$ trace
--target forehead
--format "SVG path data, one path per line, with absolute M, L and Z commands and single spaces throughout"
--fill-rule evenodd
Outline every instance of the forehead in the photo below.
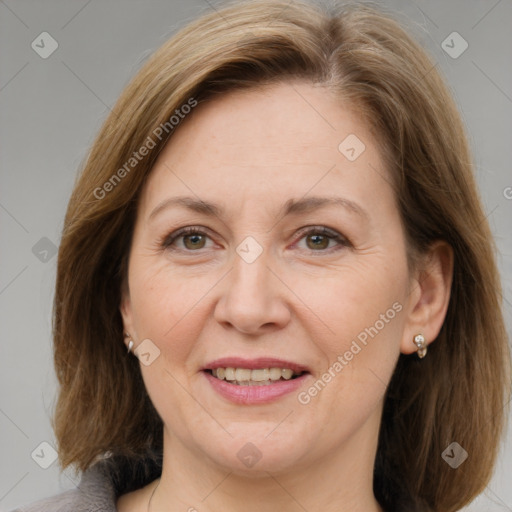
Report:
M 375 190 L 370 194 L 370 188 L 382 188 L 387 179 L 379 148 L 366 125 L 353 109 L 348 108 L 327 87 L 301 82 L 287 82 L 251 89 L 233 91 L 200 104 L 180 124 L 160 154 L 151 173 L 142 198 L 143 210 L 153 206 L 170 195 L 195 195 L 198 199 L 217 198 L 228 207 L 241 199 L 263 205 L 308 195 L 331 195 L 335 191 L 352 196 L 353 200 L 375 196 Z

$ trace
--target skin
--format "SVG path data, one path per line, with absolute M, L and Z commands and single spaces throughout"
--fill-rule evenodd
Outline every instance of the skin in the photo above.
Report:
M 414 334 L 423 333 L 428 343 L 438 335 L 448 306 L 453 254 L 445 244 L 436 243 L 422 265 L 409 270 L 404 234 L 388 171 L 384 167 L 376 140 L 360 118 L 324 87 L 298 81 L 230 93 L 200 105 L 184 120 L 159 156 L 141 196 L 130 255 L 127 288 L 120 306 L 125 326 L 136 346 L 148 337 L 161 352 L 151 365 L 141 367 L 146 388 L 164 423 L 164 457 L 162 477 L 143 488 L 120 497 L 117 507 L 121 512 L 146 511 L 152 491 L 151 510 L 324 511 L 381 511 L 372 491 L 372 475 L 385 390 L 401 352 L 415 357 Z M 397 302 L 402 308 L 307 405 L 299 403 L 295 391 L 269 404 L 239 405 L 228 402 L 214 391 L 200 370 L 208 362 L 223 356 L 284 358 L 308 366 L 311 372 L 300 391 L 307 390 L 350 346 L 357 335 L 372 325 Z M 356 203 L 365 213 L 361 215 L 346 207 L 332 206 L 283 217 L 278 211 L 287 200 L 312 196 L 337 196 Z M 150 219 L 151 212 L 165 200 L 183 195 L 216 203 L 225 210 L 222 216 L 210 216 L 177 206 L 165 208 Z M 348 134 L 355 134 L 367 147 L 352 163 L 337 148 Z M 235 249 L 249 235 L 264 249 L 261 255 L 249 265 Z M 162 248 L 161 240 L 184 226 L 196 226 L 208 236 L 178 238 L 171 247 Z M 345 244 L 301 232 L 305 226 L 329 227 L 350 241 Z M 249 441 L 261 452 L 261 459 L 248 469 L 236 454 Z

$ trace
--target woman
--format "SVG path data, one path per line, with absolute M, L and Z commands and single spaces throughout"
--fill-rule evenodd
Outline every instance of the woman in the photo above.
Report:
M 508 350 L 492 240 L 472 175 L 471 158 L 459 114 L 431 60 L 394 21 L 372 9 L 353 4 L 330 14 L 308 4 L 264 0 L 230 6 L 191 23 L 156 52 L 123 93 L 96 140 L 70 200 L 59 253 L 54 326 L 55 364 L 61 387 L 54 422 L 62 468 L 72 465 L 84 472 L 79 488 L 18 510 L 199 511 L 222 510 L 457 511 L 483 490 L 492 473 L 505 418 L 510 379 Z

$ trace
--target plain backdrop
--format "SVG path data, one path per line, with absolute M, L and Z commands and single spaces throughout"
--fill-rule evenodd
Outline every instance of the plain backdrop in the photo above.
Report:
M 51 313 L 57 249 L 67 203 L 78 169 L 99 128 L 124 86 L 140 67 L 144 60 L 179 28 L 199 14 L 216 9 L 217 2 L 205 0 L 0 0 L 0 231 L 1 235 L 0 294 L 1 357 L 0 418 L 0 510 L 4 512 L 34 500 L 72 488 L 79 481 L 70 470 L 61 474 L 50 450 L 55 443 L 49 420 L 55 401 L 56 385 L 51 352 Z M 474 154 L 482 199 L 500 251 L 499 263 L 506 296 L 505 310 L 509 335 L 511 331 L 512 278 L 512 174 L 509 168 L 512 160 L 512 4 L 510 0 L 453 1 L 385 0 L 379 3 L 403 22 L 431 54 L 452 89 L 466 124 Z M 508 434 L 493 481 L 467 511 L 512 511 L 512 431 Z

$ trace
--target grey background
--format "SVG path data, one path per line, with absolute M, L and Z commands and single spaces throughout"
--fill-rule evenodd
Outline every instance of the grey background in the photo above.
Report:
M 198 0 L 191 1 L 53 0 L 0 0 L 0 169 L 0 229 L 1 237 L 0 298 L 1 351 L 0 368 L 0 512 L 74 486 L 79 480 L 70 470 L 60 474 L 56 463 L 43 470 L 30 456 L 43 441 L 55 446 L 49 419 L 55 400 L 56 385 L 51 354 L 51 308 L 56 262 L 52 249 L 58 244 L 65 210 L 77 170 L 108 111 L 143 61 L 182 25 L 200 13 L 215 9 L 217 2 Z M 500 253 L 499 262 L 507 299 L 505 306 L 509 335 L 512 327 L 512 200 L 511 145 L 512 121 L 512 4 L 511 0 L 467 1 L 387 0 L 380 2 L 404 22 L 434 57 L 452 89 L 466 122 L 477 166 L 477 180 Z M 467 511 L 512 511 L 512 489 L 509 484 L 512 471 L 512 429 L 510 429 L 495 475 L 485 492 Z M 51 56 L 44 60 L 31 47 L 31 43 L 46 30 L 60 45 Z M 461 56 L 453 60 L 440 45 L 455 30 L 470 44 Z M 49 463 L 49 449 L 44 450 L 45 456 L 36 460 Z

